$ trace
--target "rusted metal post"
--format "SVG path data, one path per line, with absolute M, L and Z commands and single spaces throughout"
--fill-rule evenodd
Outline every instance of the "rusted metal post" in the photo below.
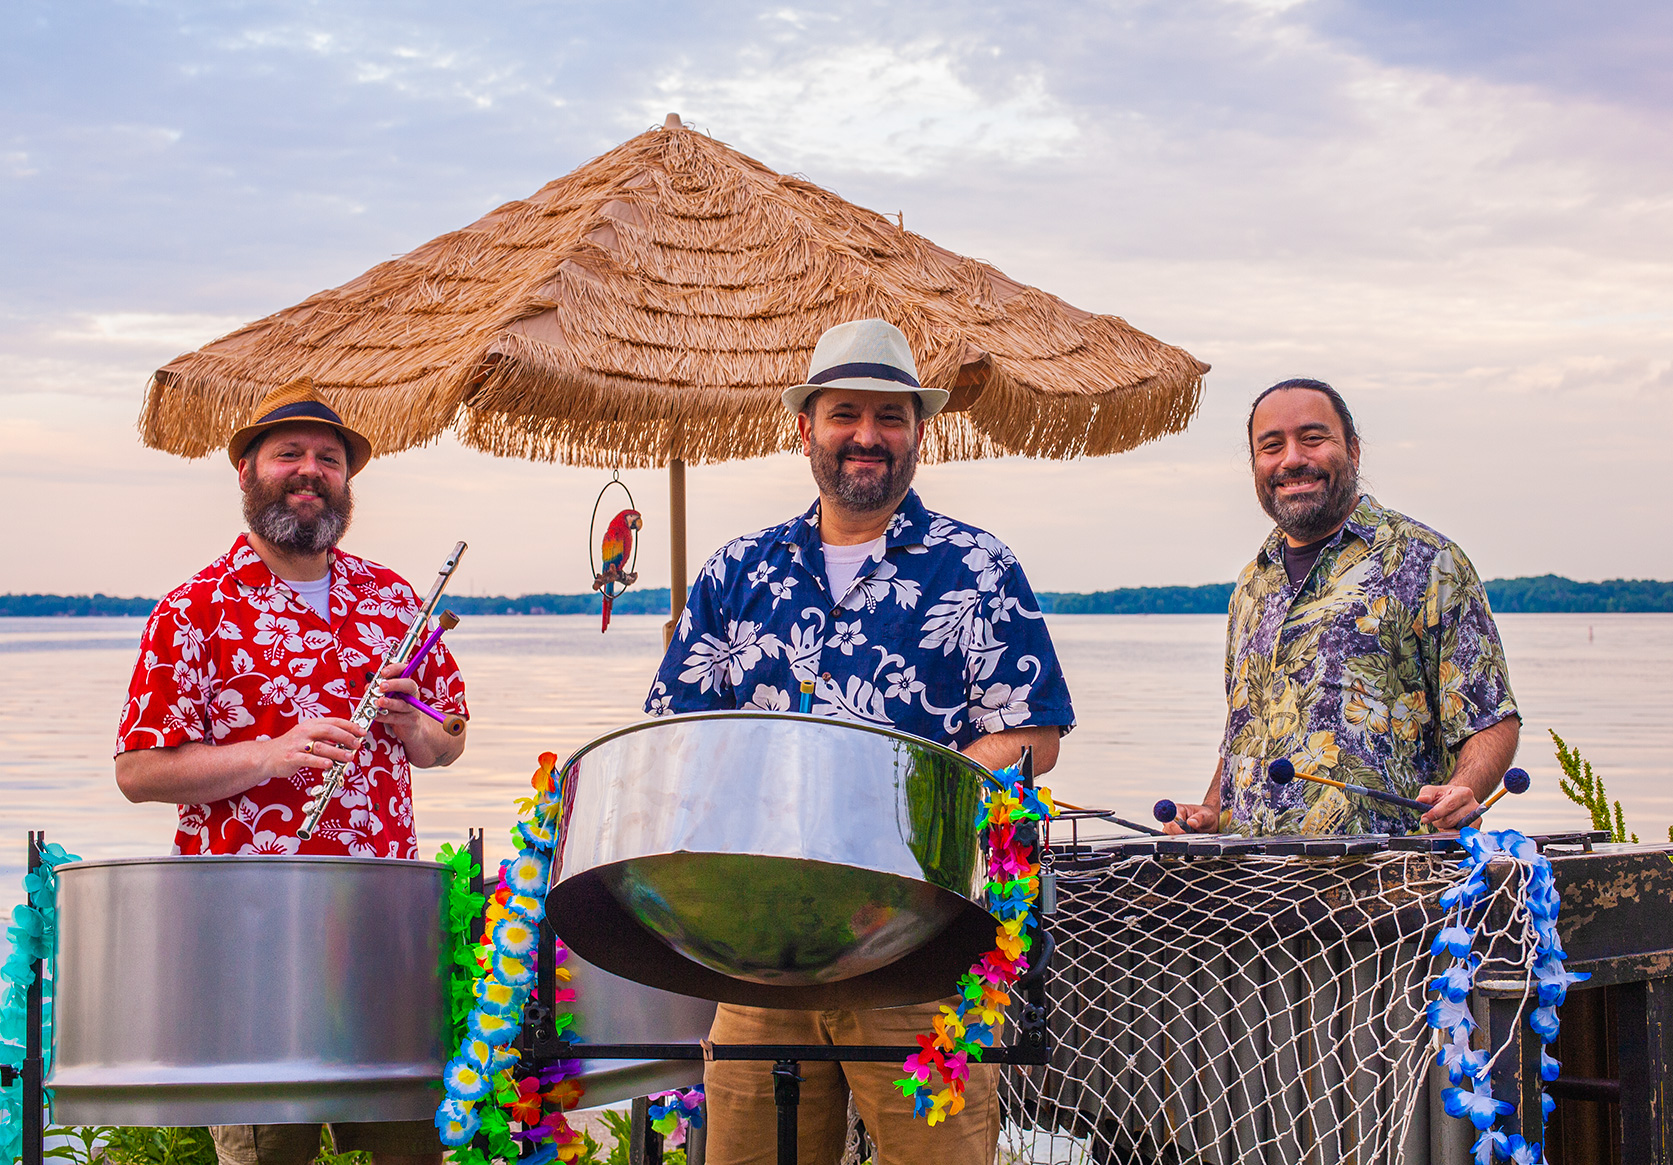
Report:
M 1637 1165 L 1667 1165 L 1673 1161 L 1673 1115 L 1669 1111 L 1669 1072 L 1673 1070 L 1673 978 L 1654 978 L 1617 986 L 1622 1160 Z

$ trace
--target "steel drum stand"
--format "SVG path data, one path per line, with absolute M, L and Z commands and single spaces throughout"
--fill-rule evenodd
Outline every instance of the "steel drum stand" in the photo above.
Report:
M 42 1044 L 43 960 L 32 961 L 33 979 L 26 992 L 26 1026 L 24 1058 L 20 1067 L 0 1064 L 0 1087 L 10 1087 L 16 1080 L 22 1083 L 22 1165 L 44 1165 L 44 1141 L 43 1052 Z M 41 851 L 45 844 L 45 832 L 29 831 L 27 871 L 34 874 L 41 865 Z

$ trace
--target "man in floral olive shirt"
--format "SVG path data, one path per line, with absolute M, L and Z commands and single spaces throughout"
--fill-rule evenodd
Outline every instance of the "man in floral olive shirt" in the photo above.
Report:
M 786 391 L 820 495 L 814 506 L 786 523 L 728 543 L 709 560 L 697 580 L 646 702 L 655 715 L 720 709 L 803 710 L 823 715 L 886 727 L 938 741 L 996 770 L 1017 760 L 1024 744 L 1034 748 L 1036 773 L 1049 769 L 1074 718 L 1067 688 L 1034 595 L 1011 550 L 992 535 L 925 509 L 911 488 L 924 421 L 946 404 L 947 391 L 918 386 L 911 350 L 899 330 L 879 319 L 833 327 L 817 343 L 807 383 Z M 986 1164 L 993 1158 L 1000 1116 L 992 1068 L 973 1065 L 963 1111 L 930 1129 L 893 1085 L 897 1064 L 806 1064 L 798 1134 L 806 1159 L 839 1159 L 845 1127 L 847 1086 L 877 1148 L 876 1161 Z M 936 1004 L 867 1011 L 784 1011 L 721 1005 L 711 1036 L 716 1043 L 819 1043 L 911 1045 L 940 1012 Z M 774 1102 L 769 1065 L 724 1060 L 705 1067 L 711 1125 L 707 1153 L 713 1165 L 773 1160 Z
M 1411 832 L 1420 824 L 1415 812 L 1307 780 L 1279 786 L 1268 779 L 1269 763 L 1286 757 L 1298 772 L 1388 791 L 1432 805 L 1420 820 L 1431 828 L 1453 828 L 1497 785 L 1515 754 L 1520 724 L 1501 644 L 1481 581 L 1461 549 L 1440 534 L 1359 492 L 1359 441 L 1349 409 L 1332 387 L 1317 381 L 1295 380 L 1276 384 L 1257 398 L 1249 417 L 1251 460 L 1258 499 L 1278 526 L 1238 580 L 1229 608 L 1226 666 L 1228 717 L 1220 759 L 1203 804 L 1181 806 L 1181 815 L 1194 830 L 1319 834 Z

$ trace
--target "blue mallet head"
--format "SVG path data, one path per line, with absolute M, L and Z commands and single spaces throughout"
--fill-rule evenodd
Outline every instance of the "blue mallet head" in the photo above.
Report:
M 1162 799 L 1155 803 L 1153 813 L 1156 820 L 1164 824 L 1173 822 L 1177 819 L 1178 811 L 1177 804 L 1168 799 Z
M 1528 772 L 1520 768 L 1510 768 L 1503 777 L 1503 785 L 1507 792 L 1519 795 L 1526 792 L 1531 786 L 1531 778 Z
M 1296 771 L 1291 761 L 1286 758 L 1278 758 L 1271 762 L 1268 769 L 1268 776 L 1275 784 L 1285 785 L 1291 782 L 1296 776 Z

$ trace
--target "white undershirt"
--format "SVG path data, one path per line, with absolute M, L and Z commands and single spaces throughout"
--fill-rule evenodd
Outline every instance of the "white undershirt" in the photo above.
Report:
M 322 619 L 329 623 L 329 595 L 331 584 L 329 571 L 327 575 L 317 580 L 303 581 L 281 580 L 320 615 Z
M 873 558 L 882 559 L 886 546 L 886 536 L 881 536 L 871 542 L 851 545 L 833 545 L 829 543 L 822 543 L 828 583 L 834 600 L 841 601 L 868 561 Z

